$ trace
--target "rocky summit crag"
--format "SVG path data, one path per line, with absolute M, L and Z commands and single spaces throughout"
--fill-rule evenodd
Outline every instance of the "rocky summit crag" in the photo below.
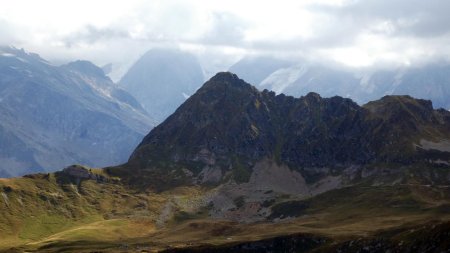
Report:
M 313 92 L 303 97 L 296 98 L 264 90 L 260 91 L 231 73 L 219 73 L 206 83 L 165 121 L 149 133 L 133 153 L 127 164 L 119 168 L 110 168 L 112 174 L 123 175 L 134 184 L 142 184 L 172 186 L 193 182 L 220 184 L 230 179 L 239 183 L 248 182 L 258 162 L 267 159 L 301 173 L 306 181 L 315 181 L 322 173 L 320 167 L 338 174 L 349 168 L 360 168 L 378 164 L 395 164 L 402 166 L 420 163 L 434 165 L 449 166 L 450 112 L 442 109 L 434 110 L 430 101 L 417 99 L 406 96 L 388 96 L 361 106 L 348 99 L 340 97 L 323 98 Z

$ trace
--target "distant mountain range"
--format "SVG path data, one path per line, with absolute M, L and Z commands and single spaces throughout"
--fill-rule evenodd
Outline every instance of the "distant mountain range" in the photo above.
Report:
M 154 125 L 154 121 L 131 95 L 118 87 L 104 74 L 103 70 L 87 61 L 77 61 L 61 66 L 55 66 L 35 54 L 10 47 L 2 47 L 0 51 L 0 177 L 15 176 L 38 171 L 53 171 L 75 163 L 85 164 L 96 167 L 122 163 L 126 160 L 134 147 L 139 141 Z
M 260 89 L 268 89 L 280 93 L 296 96 L 305 95 L 309 92 L 316 92 L 326 97 L 337 95 L 350 98 L 361 104 L 388 95 L 408 95 L 419 98 L 432 100 L 436 108 L 441 107 L 450 110 L 450 64 L 444 62 L 425 65 L 421 67 L 413 67 L 394 70 L 383 70 L 364 73 L 357 73 L 348 69 L 328 67 L 324 65 L 309 63 L 305 61 L 296 62 L 267 57 L 250 57 L 243 59 L 230 67 L 230 71 L 234 72 Z
M 151 117 L 160 122 L 166 119 L 180 105 L 199 88 L 199 84 L 203 83 L 204 80 L 202 68 L 194 55 L 175 49 L 152 49 L 144 54 L 128 71 L 119 82 L 120 86 L 131 94 L 140 102 L 150 115 Z
M 105 66 L 103 70 L 88 62 L 80 61 L 61 66 L 54 66 L 34 54 L 11 48 L 2 48 L 1 55 L 2 66 L 1 81 L 3 94 L 10 93 L 12 89 L 22 90 L 14 100 L 16 104 L 11 103 L 12 98 L 4 94 L 0 106 L 5 119 L 1 126 L 0 132 L 10 133 L 16 123 L 6 123 L 23 120 L 22 117 L 13 120 L 9 114 L 21 115 L 18 108 L 25 110 L 21 103 L 32 105 L 39 102 L 22 96 L 30 96 L 32 88 L 55 90 L 57 95 L 70 97 L 77 105 L 91 112 L 99 110 L 110 118 L 117 119 L 123 127 L 141 135 L 158 122 L 162 122 L 180 105 L 199 88 L 199 84 L 203 82 L 203 72 L 198 60 L 191 54 L 174 49 L 153 49 L 144 54 L 121 79 L 117 86 L 103 73 L 111 66 Z M 410 95 L 414 97 L 432 100 L 435 108 L 450 109 L 450 65 L 443 63 L 430 64 L 419 68 L 407 68 L 389 71 L 379 71 L 362 74 L 339 68 L 334 68 L 306 62 L 291 61 L 268 57 L 246 57 L 229 68 L 260 90 L 266 89 L 295 96 L 303 96 L 311 92 L 316 92 L 326 97 L 337 95 L 350 98 L 360 104 L 388 95 Z M 0 176 L 16 175 L 28 172 L 19 168 L 32 168 L 39 170 L 46 168 L 53 170 L 70 161 L 95 165 L 115 164 L 126 159 L 127 154 L 119 154 L 120 159 L 112 158 L 114 151 L 110 154 L 110 158 L 85 159 L 78 151 L 68 157 L 80 157 L 81 159 L 64 158 L 65 154 L 58 156 L 59 162 L 49 161 L 44 162 L 40 155 L 35 155 L 36 148 L 42 154 L 60 144 L 58 138 L 67 139 L 66 134 L 51 130 L 53 135 L 62 135 L 56 138 L 34 137 L 48 140 L 46 145 L 27 144 L 28 138 L 19 138 L 20 134 L 3 134 L 8 147 L 1 150 L 5 153 L 4 166 L 0 168 Z M 100 136 L 94 142 L 87 141 L 74 146 L 101 145 Z M 21 122 L 22 126 L 39 128 L 34 119 L 29 122 Z M 35 105 L 41 108 L 39 112 L 45 112 L 54 103 Z M 64 153 L 73 151 L 62 151 L 66 147 L 57 149 Z M 96 151 L 85 155 L 101 154 Z M 68 106 L 60 111 L 72 110 Z M 51 131 L 44 127 L 40 131 Z M 41 100 L 52 101 L 48 97 Z M 29 116 L 38 117 L 39 113 Z M 127 143 L 129 150 L 133 146 Z M 29 85 L 38 82 L 40 85 Z M 16 83 L 13 89 L 11 83 Z M 135 138 L 134 143 L 140 138 Z

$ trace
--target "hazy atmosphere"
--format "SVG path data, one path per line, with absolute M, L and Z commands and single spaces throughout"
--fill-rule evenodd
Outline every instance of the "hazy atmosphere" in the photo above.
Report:
M 392 67 L 418 64 L 439 60 L 447 60 L 450 56 L 450 17 L 448 13 L 450 2 L 443 0 L 404 0 L 388 1 L 368 0 L 364 1 L 348 0 L 258 1 L 257 6 L 254 1 L 185 1 L 181 0 L 147 1 L 140 0 L 118 1 L 64 1 L 50 0 L 34 1 L 2 1 L 0 12 L 0 44 L 9 45 L 35 52 L 55 63 L 63 63 L 77 59 L 87 59 L 98 65 L 113 64 L 112 78 L 117 81 L 136 59 L 149 49 L 156 47 L 176 47 L 194 53 L 199 59 L 208 76 L 219 70 L 224 70 L 246 55 L 269 55 L 292 58 L 305 58 L 311 61 L 336 63 L 351 67 Z
M 117 1 L 95 0 L 0 0 L 0 253 L 57 252 L 252 253 L 266 252 L 309 253 L 450 252 L 450 0 L 281 0 L 275 1 L 217 0 L 137 0 Z

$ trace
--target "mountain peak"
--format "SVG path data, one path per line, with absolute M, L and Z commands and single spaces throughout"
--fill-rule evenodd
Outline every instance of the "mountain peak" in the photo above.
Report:
M 241 79 L 235 74 L 230 72 L 218 72 L 217 74 L 213 76 L 210 80 L 206 82 L 202 88 L 207 88 L 207 89 L 215 87 L 223 87 L 236 88 L 240 90 L 245 90 L 252 91 L 257 89 L 255 88 Z
M 311 101 L 319 101 L 323 98 L 317 93 L 313 92 L 309 92 L 305 97 L 307 99 Z
M 433 106 L 431 100 L 417 99 L 413 98 L 407 95 L 388 95 L 376 101 L 369 102 L 363 106 L 373 112 L 385 114 L 386 115 L 395 114 L 399 112 L 410 114 L 416 114 L 418 113 L 422 115 L 426 118 L 430 117 L 433 110 Z
M 229 82 L 240 81 L 239 77 L 235 74 L 230 72 L 219 72 L 211 78 L 210 81 L 215 82 Z
M 431 110 L 433 109 L 432 101 L 431 100 L 421 99 L 417 99 L 412 97 L 408 95 L 387 95 L 380 99 L 380 102 L 391 103 L 396 103 L 411 104 L 422 107 L 426 109 Z
M 15 47 L 11 46 L 0 46 L 0 56 L 7 57 L 14 57 L 19 59 L 23 62 L 42 62 L 48 64 L 49 64 L 49 62 L 40 57 L 38 54 L 30 52 L 25 51 L 23 48 L 19 49 Z

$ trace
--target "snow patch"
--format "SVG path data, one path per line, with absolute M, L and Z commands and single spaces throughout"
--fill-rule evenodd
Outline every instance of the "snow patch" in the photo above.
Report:
M 374 83 L 372 82 L 371 81 L 373 73 L 371 72 L 366 72 L 368 73 L 363 73 L 359 75 L 355 75 L 355 78 L 360 79 L 360 86 L 364 87 L 366 92 L 370 93 L 374 91 L 375 87 Z
M 187 99 L 191 96 L 186 94 L 187 93 L 182 92 L 182 96 L 186 99 Z
M 389 91 L 385 92 L 385 95 L 389 95 L 394 93 L 394 92 L 397 88 L 402 82 L 403 81 L 403 77 L 405 73 L 404 71 L 400 71 L 394 76 L 394 80 L 392 84 L 392 88 Z
M 8 57 L 17 57 L 13 54 L 9 53 L 2 53 L 1 56 Z
M 27 63 L 28 61 L 22 58 L 10 53 L 1 53 L 0 55 L 4 57 L 8 57 L 15 58 L 20 61 L 23 62 Z
M 266 87 L 270 87 L 270 89 L 279 94 L 281 93 L 288 87 L 303 76 L 307 72 L 308 68 L 304 65 L 297 65 L 287 68 L 282 68 L 274 72 L 261 82 L 259 86 Z
M 15 57 L 16 59 L 22 62 L 27 63 L 28 63 L 28 61 L 20 57 Z

